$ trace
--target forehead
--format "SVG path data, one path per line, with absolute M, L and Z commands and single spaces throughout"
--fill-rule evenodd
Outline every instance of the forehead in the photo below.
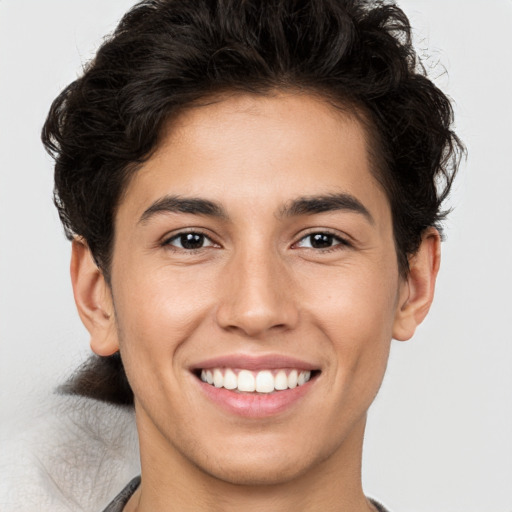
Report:
M 283 94 L 268 96 L 240 94 L 218 98 L 186 110 L 170 122 L 162 133 L 160 145 L 155 153 L 132 177 L 119 210 L 136 210 L 140 214 L 149 204 L 165 194 L 206 197 L 217 202 L 229 201 L 232 207 L 261 209 L 265 205 L 278 208 L 296 196 L 342 193 L 350 193 L 364 202 L 381 202 L 377 208 L 387 208 L 387 201 L 380 186 L 373 176 L 368 150 L 366 131 L 353 112 L 337 108 L 320 97 L 307 94 Z M 386 212 L 376 212 L 377 216 Z

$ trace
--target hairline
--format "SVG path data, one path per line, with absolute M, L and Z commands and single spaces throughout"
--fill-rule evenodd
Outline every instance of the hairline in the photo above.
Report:
M 246 88 L 238 87 L 229 87 L 201 95 L 197 98 L 183 104 L 166 115 L 157 135 L 157 140 L 154 146 L 140 161 L 128 163 L 124 168 L 124 174 L 120 191 L 112 210 L 112 234 L 109 244 L 107 261 L 102 264 L 97 263 L 106 278 L 107 283 L 111 286 L 111 272 L 116 236 L 115 224 L 119 208 L 123 201 L 130 184 L 135 175 L 142 167 L 161 147 L 183 114 L 193 109 L 204 107 L 219 103 L 235 97 L 248 96 L 274 97 L 289 94 L 295 94 L 311 97 L 329 106 L 332 113 L 357 122 L 362 129 L 370 173 L 385 196 L 391 211 L 393 238 L 399 273 L 404 278 L 408 272 L 407 258 L 412 254 L 401 255 L 396 233 L 395 224 L 396 219 L 390 189 L 393 181 L 389 177 L 391 173 L 385 158 L 385 152 L 381 133 L 373 119 L 370 108 L 362 101 L 347 96 L 344 100 L 328 88 L 295 84 L 284 83 L 272 86 L 256 86 L 249 84 Z

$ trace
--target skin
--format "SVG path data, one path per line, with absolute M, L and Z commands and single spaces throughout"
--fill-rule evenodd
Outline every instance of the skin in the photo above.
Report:
M 232 95 L 208 105 L 187 110 L 169 125 L 156 152 L 132 178 L 116 213 L 110 288 L 94 264 L 86 244 L 77 239 L 73 244 L 72 279 L 78 310 L 91 335 L 91 348 L 102 356 L 120 350 L 134 394 L 141 453 L 142 485 L 124 510 L 151 511 L 359 511 L 374 510 L 363 494 L 361 483 L 361 451 L 367 411 L 383 380 L 391 339 L 408 340 L 430 308 L 439 262 L 439 235 L 434 228 L 425 231 L 419 251 L 410 258 L 410 272 L 405 279 L 399 274 L 388 198 L 372 174 L 365 133 L 359 122 L 316 96 L 283 92 L 272 96 Z M 313 363 L 320 371 L 305 395 L 282 413 L 265 418 L 244 418 L 224 411 L 204 396 L 190 367 L 205 359 L 234 353 L 248 355 L 282 354 Z M 348 194 L 365 208 L 368 215 L 350 208 L 283 215 L 283 210 L 300 197 Z M 221 206 L 226 216 L 160 211 L 143 214 L 165 196 L 206 199 Z M 177 233 L 205 233 L 204 246 L 194 252 L 180 247 Z M 325 248 L 312 247 L 311 233 L 332 234 Z

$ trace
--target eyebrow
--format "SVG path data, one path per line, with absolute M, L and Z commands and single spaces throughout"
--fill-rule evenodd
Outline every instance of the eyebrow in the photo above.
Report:
M 298 198 L 292 201 L 280 210 L 280 216 L 285 217 L 289 217 L 303 215 L 312 215 L 326 212 L 337 211 L 345 211 L 357 213 L 363 215 L 372 225 L 376 222 L 369 211 L 357 198 L 350 194 L 344 193 L 331 194 L 316 196 L 309 196 Z
M 185 198 L 178 196 L 164 196 L 156 201 L 148 208 L 144 212 L 139 219 L 139 223 L 145 223 L 153 216 L 160 213 L 184 213 L 209 216 L 218 218 L 227 219 L 228 216 L 223 207 L 217 203 L 206 199 L 198 198 Z
M 300 197 L 293 200 L 279 210 L 279 217 L 286 218 L 303 215 L 311 215 L 333 211 L 348 211 L 363 215 L 372 225 L 376 222 L 366 207 L 356 198 L 350 194 L 343 193 Z M 227 220 L 229 216 L 224 208 L 219 204 L 210 200 L 199 198 L 187 198 L 168 195 L 159 199 L 146 209 L 139 219 L 139 223 L 146 223 L 152 216 L 162 213 L 183 213 L 213 217 Z

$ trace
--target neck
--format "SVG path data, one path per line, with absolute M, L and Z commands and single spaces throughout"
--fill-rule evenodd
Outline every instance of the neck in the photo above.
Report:
M 366 417 L 362 417 L 355 425 L 335 452 L 290 479 L 270 484 L 246 483 L 235 483 L 208 473 L 193 463 L 165 440 L 154 426 L 149 426 L 138 420 L 141 454 L 142 483 L 126 507 L 124 512 L 230 512 L 271 510 L 275 512 L 316 512 L 320 510 L 327 512 L 366 512 L 375 510 L 364 496 L 361 481 L 361 468 L 362 446 Z

